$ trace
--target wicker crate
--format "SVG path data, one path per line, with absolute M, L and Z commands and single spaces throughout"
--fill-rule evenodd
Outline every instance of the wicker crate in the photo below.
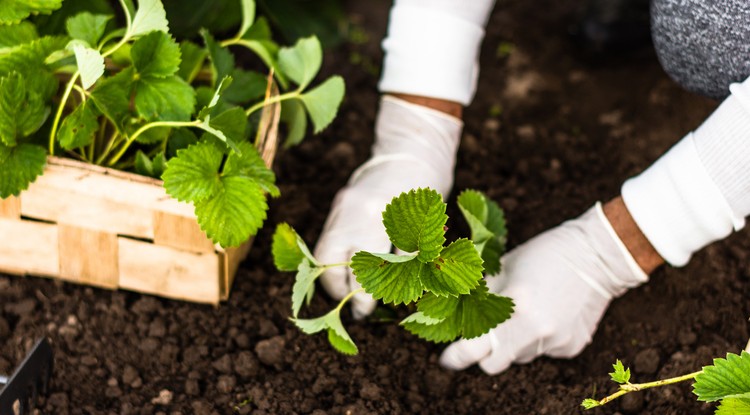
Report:
M 66 159 L 50 157 L 44 173 L 21 195 L 0 201 L 0 272 L 22 275 L 37 275 L 113 289 L 121 288 L 176 299 L 215 304 L 227 298 L 238 266 L 250 249 L 252 239 L 239 247 L 226 250 L 214 245 L 200 229 L 196 221 L 192 205 L 178 202 L 167 195 L 161 181 Z M 265 154 L 268 165 L 274 155 Z

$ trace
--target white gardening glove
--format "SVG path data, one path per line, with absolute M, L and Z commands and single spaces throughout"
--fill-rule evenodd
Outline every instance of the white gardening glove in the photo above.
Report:
M 503 257 L 501 274 L 485 278 L 491 291 L 512 298 L 516 306 L 511 318 L 479 338 L 456 341 L 443 352 L 440 362 L 443 366 L 456 370 L 478 363 L 482 370 L 490 374 L 501 373 L 513 363 L 526 363 L 541 355 L 568 358 L 577 355 L 590 341 L 599 321 L 612 298 L 620 295 L 628 289 L 647 281 L 647 277 L 627 250 L 604 215 L 601 204 L 597 204 L 578 218 L 564 223 L 539 235 L 514 249 Z
M 337 194 L 315 250 L 315 256 L 321 264 L 347 263 L 356 252 L 363 250 L 380 253 L 391 252 L 391 245 L 382 222 L 382 212 L 393 197 L 414 188 L 429 187 L 447 196 L 452 186 L 456 152 L 463 124 L 460 120 L 446 114 L 387 95 L 382 98 L 375 129 L 375 138 L 371 158 L 354 172 L 347 185 Z M 349 268 L 337 267 L 328 270 L 321 278 L 323 286 L 332 297 L 340 299 L 360 287 Z M 361 318 L 374 311 L 375 303 L 369 294 L 361 293 L 351 298 L 354 317 Z

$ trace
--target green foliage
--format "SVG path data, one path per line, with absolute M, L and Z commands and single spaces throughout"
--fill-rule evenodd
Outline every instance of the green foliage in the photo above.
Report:
M 340 315 L 340 308 L 336 308 L 324 316 L 314 319 L 293 319 L 294 323 L 306 334 L 314 334 L 323 330 L 327 330 L 329 342 L 335 349 L 344 354 L 350 355 L 354 355 L 358 353 L 358 349 L 341 322 Z
M 600 402 L 595 399 L 589 398 L 582 400 L 581 406 L 586 410 L 592 409 L 596 407 L 601 406 Z
M 743 351 L 740 356 L 729 352 L 725 359 L 720 358 L 714 359 L 712 366 L 703 367 L 703 372 L 696 377 L 693 392 L 698 396 L 698 400 L 710 402 L 730 398 L 750 398 L 750 353 Z
M 471 338 L 482 335 L 509 318 L 514 306 L 510 299 L 490 293 L 482 277 L 482 260 L 473 242 L 467 239 L 459 239 L 445 246 L 446 206 L 439 193 L 429 189 L 416 189 L 394 198 L 383 213 L 383 222 L 390 241 L 398 248 L 411 253 L 401 255 L 360 251 L 352 257 L 350 265 L 363 290 L 385 303 L 406 304 L 417 302 L 417 311 L 401 322 L 407 330 L 424 339 L 436 342 L 452 341 L 458 337 Z M 292 294 L 292 313 L 296 324 L 308 334 L 330 327 L 323 324 L 333 318 L 331 313 L 318 319 L 300 321 L 297 317 L 304 302 L 309 303 L 314 293 L 314 282 L 326 269 L 344 264 L 319 264 L 293 229 L 286 224 L 278 225 L 274 237 L 273 254 L 277 269 L 284 271 L 297 271 Z M 351 351 L 352 341 L 337 331 L 329 331 L 329 339 L 335 348 Z M 339 325 L 338 311 L 356 291 L 340 302 L 334 314 Z
M 611 379 L 615 382 L 620 384 L 624 384 L 629 382 L 631 374 L 629 368 L 626 369 L 621 361 L 620 362 L 619 358 L 613 366 L 614 371 L 610 375 Z
M 714 415 L 750 415 L 750 399 L 744 398 L 724 398 L 721 402 Z
M 0 143 L 3 149 L 2 196 L 17 194 L 39 175 L 44 165 L 44 151 L 30 143 L 38 131 L 49 131 L 49 155 L 61 150 L 84 161 L 132 171 L 163 180 L 167 192 L 179 200 L 193 204 L 199 225 L 213 241 L 227 247 L 239 245 L 260 228 L 268 210 L 267 197 L 279 195 L 273 172 L 268 169 L 249 137 L 260 117 L 253 115 L 270 103 L 281 102 L 285 120 L 294 119 L 295 126 L 286 144 L 297 143 L 304 137 L 308 115 L 317 133 L 331 122 L 343 97 L 343 80 L 334 76 L 316 86 L 313 82 L 320 69 L 322 56 L 319 40 L 312 36 L 282 50 L 273 40 L 267 19 L 258 15 L 255 0 L 231 0 L 233 7 L 214 7 L 209 3 L 169 7 L 170 13 L 189 18 L 194 29 L 209 21 L 209 9 L 232 12 L 238 19 L 222 16 L 225 32 L 234 23 L 236 37 L 218 40 L 207 30 L 202 30 L 203 44 L 173 37 L 162 0 L 122 0 L 111 4 L 122 8 L 115 12 L 107 1 L 98 0 L 10 0 L 0 3 Z M 259 61 L 275 72 L 281 91 L 266 101 L 269 75 L 239 68 L 230 47 L 242 46 L 256 53 Z M 288 78 L 294 77 L 296 87 L 288 92 Z
M 471 230 L 471 238 L 474 242 L 477 250 L 483 259 L 486 272 L 490 275 L 497 275 L 500 271 L 500 258 L 505 249 L 505 245 L 507 234 L 503 212 L 496 203 L 475 190 L 468 190 L 461 193 L 458 198 L 458 205 Z

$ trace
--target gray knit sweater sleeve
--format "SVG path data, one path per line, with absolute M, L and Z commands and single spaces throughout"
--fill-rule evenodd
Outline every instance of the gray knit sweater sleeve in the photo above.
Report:
M 651 0 L 652 37 L 658 57 L 665 71 L 676 81 L 688 90 L 717 99 L 722 99 L 729 95 L 729 84 L 742 81 L 750 76 L 750 0 Z

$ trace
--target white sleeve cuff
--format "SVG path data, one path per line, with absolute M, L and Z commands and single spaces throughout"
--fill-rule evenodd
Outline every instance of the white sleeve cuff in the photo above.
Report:
M 481 42 L 484 36 L 483 26 L 446 12 L 427 7 L 418 7 L 397 2 L 391 10 L 388 35 L 382 44 L 385 54 L 382 77 L 378 86 L 381 92 L 402 93 L 441 99 L 468 105 L 474 96 L 478 74 L 478 57 Z
M 727 201 L 706 170 L 697 153 L 692 133 L 686 136 L 643 173 L 626 181 L 622 188 L 622 196 L 628 210 L 643 233 L 666 262 L 674 266 L 686 265 L 693 253 L 712 242 L 728 236 L 733 229 L 738 230 L 744 227 L 744 218 L 735 216 Z

